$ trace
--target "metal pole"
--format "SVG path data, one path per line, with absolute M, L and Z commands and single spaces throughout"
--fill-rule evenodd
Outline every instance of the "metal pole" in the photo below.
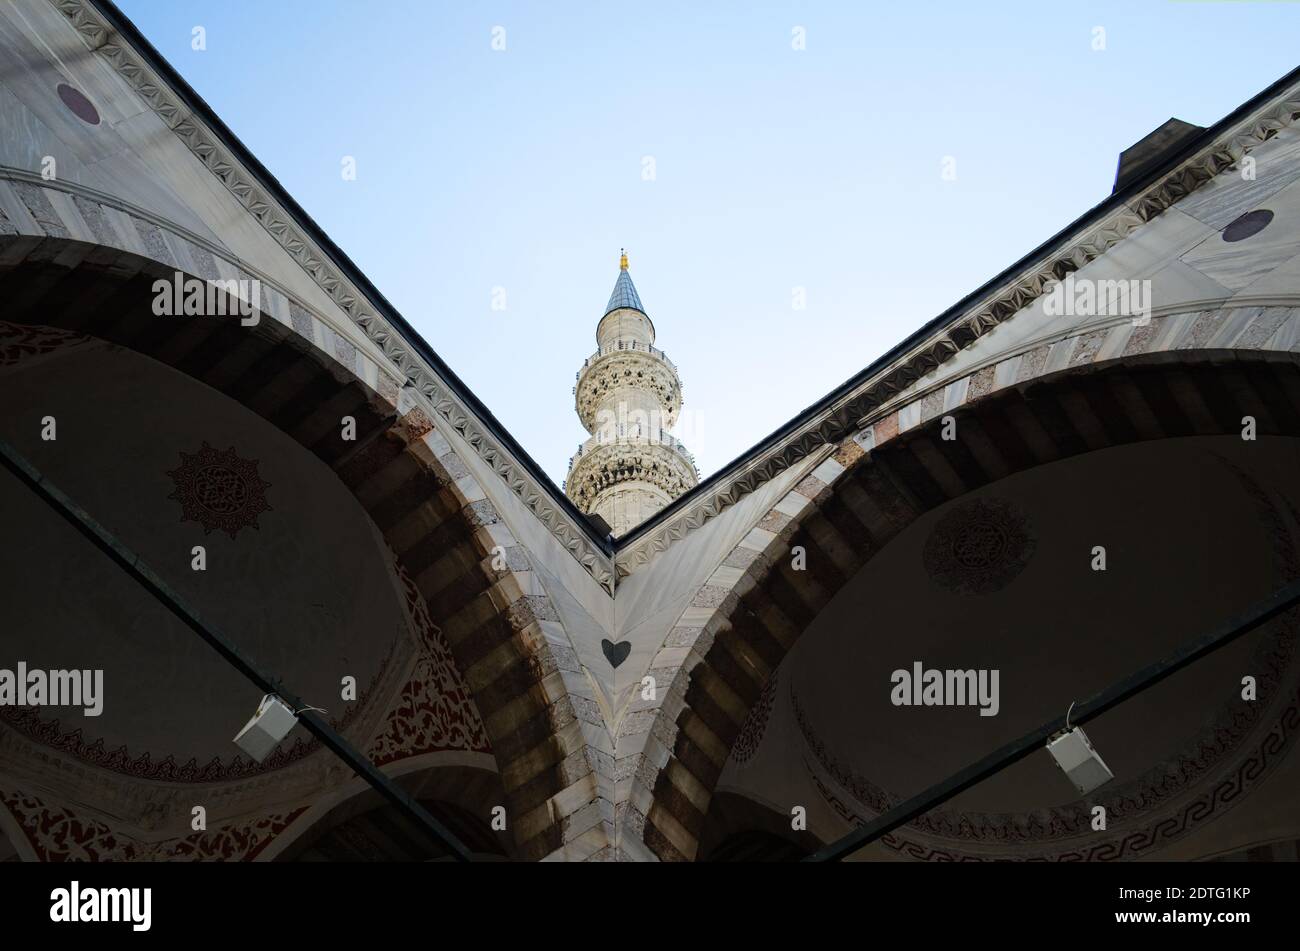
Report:
M 947 779 L 927 789 L 809 856 L 804 861 L 838 861 L 1045 746 L 1050 737 L 1066 728 L 1066 718 L 1064 714 L 1021 738 L 1005 745 Z M 1096 717 L 1246 634 L 1300 603 L 1300 581 L 1294 581 L 1205 636 L 1183 645 L 1161 660 L 1137 671 L 1128 677 L 1075 706 L 1069 716 L 1070 726 L 1080 725 Z
M 457 861 L 470 862 L 470 851 L 457 837 L 402 789 L 396 785 L 339 734 L 298 696 L 284 687 L 280 680 L 266 675 L 228 639 L 208 624 L 142 560 L 48 480 L 6 441 L 0 438 L 0 462 L 22 482 L 149 592 L 183 623 L 201 637 L 229 663 L 262 691 L 280 697 L 295 710 L 304 710 L 297 716 L 306 729 L 341 759 L 439 846 L 449 849 Z

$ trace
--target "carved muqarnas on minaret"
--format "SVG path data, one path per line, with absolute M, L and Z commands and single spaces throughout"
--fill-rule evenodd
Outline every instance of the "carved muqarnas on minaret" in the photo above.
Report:
M 576 412 L 591 436 L 572 459 L 565 486 L 566 494 L 583 512 L 601 516 L 616 536 L 622 536 L 699 482 L 692 456 L 668 430 L 676 421 L 682 405 L 681 384 L 675 365 L 655 345 L 655 329 L 630 278 L 626 254 L 622 255 L 616 284 L 597 328 L 598 351 L 584 362 L 574 387 Z

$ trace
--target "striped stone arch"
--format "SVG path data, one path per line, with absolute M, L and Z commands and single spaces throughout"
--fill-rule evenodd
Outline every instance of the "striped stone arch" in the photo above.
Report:
M 886 408 L 853 436 L 824 451 L 825 457 L 744 536 L 699 590 L 650 666 L 672 685 L 662 693 L 632 784 L 624 834 L 638 835 L 660 860 L 694 860 L 716 782 L 766 682 L 795 642 L 839 590 L 878 552 L 918 517 L 956 497 L 1025 469 L 1112 446 L 1179 436 L 1241 434 L 1244 416 L 1255 417 L 1258 435 L 1300 436 L 1300 307 L 1277 303 L 1250 307 L 1211 307 L 1152 318 L 1145 326 L 1123 321 L 1039 341 L 954 379 L 916 392 Z M 944 417 L 952 415 L 962 438 L 950 442 L 939 438 Z M 806 551 L 807 570 L 792 569 L 792 551 L 797 545 Z
M 178 274 L 203 279 L 253 279 L 245 269 L 218 249 L 142 213 L 82 194 L 21 182 L 0 182 L 19 198 L 31 216 L 23 222 L 0 214 L 0 321 L 97 338 L 153 358 L 236 401 L 280 429 L 331 468 L 367 513 L 415 585 L 446 640 L 479 708 L 503 783 L 518 856 L 542 859 L 587 829 L 570 828 L 569 816 L 596 800 L 596 783 L 569 695 L 560 674 L 552 642 L 558 617 L 532 568 L 530 558 L 456 451 L 437 430 L 416 395 L 349 339 L 268 280 L 262 279 L 260 320 L 243 327 L 237 317 L 157 317 L 152 311 L 154 281 Z M 340 439 L 340 420 L 347 415 L 356 419 L 356 441 Z

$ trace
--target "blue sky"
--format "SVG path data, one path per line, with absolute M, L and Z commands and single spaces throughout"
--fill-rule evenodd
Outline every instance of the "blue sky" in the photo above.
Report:
M 1100 200 L 1112 189 L 1117 154 L 1172 116 L 1208 126 L 1297 65 L 1300 3 L 1136 1 L 1114 2 L 521 3 L 417 0 L 117 0 L 129 17 L 559 483 L 584 433 L 572 408 L 573 373 L 595 348 L 594 330 L 617 275 L 619 247 L 627 247 L 638 292 L 685 384 L 686 416 L 679 429 L 706 477 Z M 356 157 L 356 180 L 341 175 L 343 156 Z M 206 50 L 191 49 L 193 27 L 206 30 Z M 955 158 L 956 180 L 940 177 L 946 156 Z M 505 310 L 492 309 L 494 287 L 505 289 Z M 1093 50 L 1095 26 L 1105 29 L 1105 50 Z M 504 27 L 505 50 L 492 49 L 495 27 Z M 804 28 L 805 49 L 791 48 L 795 27 Z M 806 306 L 795 310 L 795 288 L 804 288 Z

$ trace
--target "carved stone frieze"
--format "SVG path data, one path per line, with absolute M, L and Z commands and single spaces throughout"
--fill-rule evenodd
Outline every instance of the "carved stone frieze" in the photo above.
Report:
M 567 484 L 570 497 L 582 508 L 593 506 L 598 496 L 617 485 L 628 482 L 645 482 L 659 488 L 671 499 L 687 490 L 695 478 L 694 470 L 678 449 L 659 443 L 624 440 L 616 443 L 597 446 L 581 455 L 575 462 Z
M 582 369 L 575 391 L 575 408 L 585 428 L 591 433 L 600 427 L 599 409 L 621 388 L 633 385 L 642 390 L 652 393 L 665 410 L 662 426 L 669 427 L 675 422 L 681 406 L 681 389 L 677 373 L 660 355 L 640 350 L 626 350 L 602 355 Z

